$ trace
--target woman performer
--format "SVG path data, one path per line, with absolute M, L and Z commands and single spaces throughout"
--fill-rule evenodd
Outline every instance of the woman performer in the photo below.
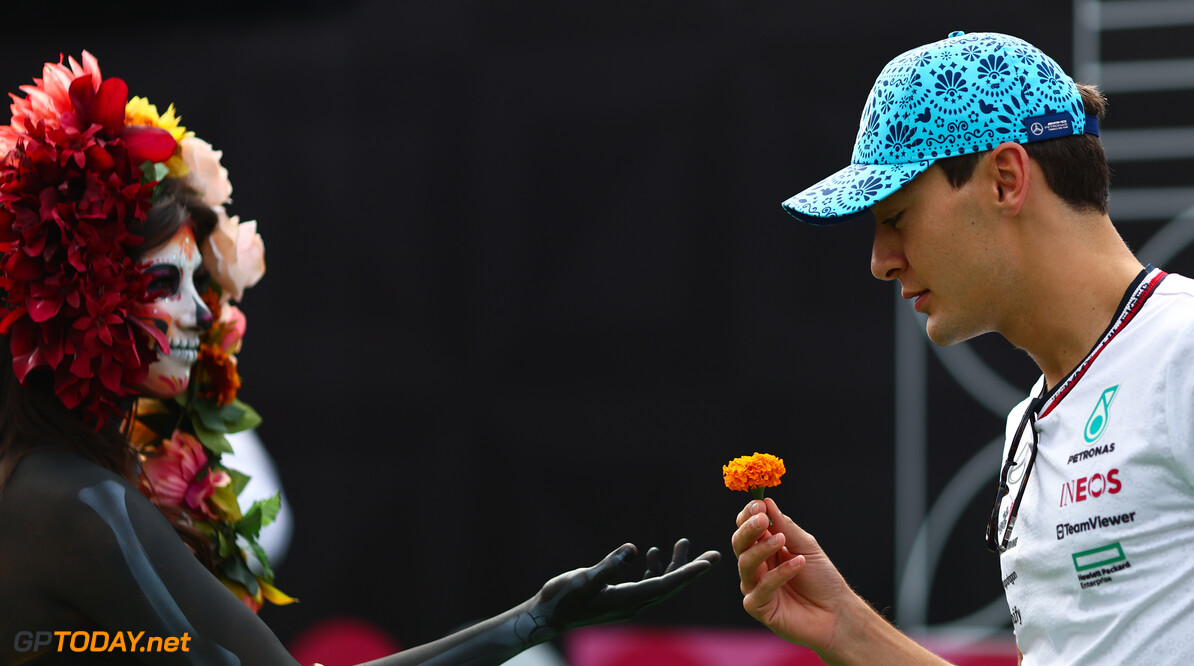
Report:
M 236 399 L 235 358 L 245 321 L 234 304 L 265 270 L 255 224 L 227 217 L 223 209 L 231 190 L 217 152 L 180 126 L 172 107 L 163 115 L 141 98 L 127 99 L 127 86 L 118 78 L 103 79 L 96 60 L 85 51 L 81 60 L 46 64 L 42 77 L 13 97 L 12 120 L 0 137 L 0 663 L 93 663 L 294 664 L 294 660 L 254 611 L 265 601 L 292 602 L 276 586 L 256 535 L 278 510 L 276 502 L 260 501 L 243 511 L 235 497 L 247 478 L 220 465 L 220 455 L 230 450 L 223 435 L 257 425 L 256 413 Z M 686 540 L 679 541 L 666 568 L 657 548 L 647 552 L 647 574 L 638 582 L 613 584 L 636 550 L 627 543 L 596 565 L 555 576 L 533 598 L 473 627 L 372 664 L 495 664 L 574 627 L 622 620 L 665 598 L 709 568 L 719 555 L 711 550 L 689 563 Z M 246 548 L 262 561 L 258 574 L 247 567 Z

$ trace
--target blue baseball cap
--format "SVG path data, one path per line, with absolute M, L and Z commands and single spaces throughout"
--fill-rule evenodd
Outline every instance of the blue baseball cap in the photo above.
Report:
M 1004 142 L 1026 143 L 1086 133 L 1098 135 L 1097 118 L 1086 114 L 1078 87 L 1054 60 L 1032 45 L 1016 37 L 995 33 L 965 33 L 958 31 L 943 40 L 908 51 L 887 63 L 873 86 L 864 107 L 850 165 L 783 202 L 784 209 L 799 220 L 818 225 L 834 224 L 855 218 L 929 168 L 938 159 L 989 150 Z

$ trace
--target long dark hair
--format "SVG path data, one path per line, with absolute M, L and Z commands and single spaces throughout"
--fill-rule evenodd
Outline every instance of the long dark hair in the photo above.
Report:
M 63 446 L 135 483 L 138 472 L 135 455 L 125 433 L 134 402 L 131 398 L 125 408 L 125 419 L 112 419 L 98 430 L 86 422 L 76 410 L 67 409 L 54 392 L 52 373 L 42 367 L 31 371 L 22 385 L 15 376 L 8 336 L 0 336 L 0 491 L 24 455 L 39 447 L 48 445 Z M 167 178 L 155 190 L 155 201 L 148 213 L 146 221 L 134 230 L 144 241 L 132 257 L 135 261 L 168 240 L 186 223 L 193 224 L 197 242 L 201 245 L 217 224 L 216 215 L 182 181 Z

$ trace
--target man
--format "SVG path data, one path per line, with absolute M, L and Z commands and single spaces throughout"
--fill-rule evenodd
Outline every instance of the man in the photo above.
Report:
M 1096 89 L 1076 85 L 1052 59 L 1024 41 L 1004 35 L 952 33 L 947 39 L 906 52 L 884 67 L 865 105 L 851 165 L 783 203 L 790 214 L 812 224 L 833 224 L 872 211 L 876 221 L 871 270 L 878 279 L 899 281 L 905 298 L 927 318 L 927 333 L 936 344 L 949 345 L 993 330 L 1030 355 L 1043 372 L 1031 396 L 1010 413 L 997 500 L 987 532 L 988 547 L 998 553 L 1022 663 L 1188 663 L 1194 644 L 1194 281 L 1139 264 L 1119 236 L 1107 214 L 1108 171 L 1096 127 L 1105 102 Z M 941 663 L 940 659 L 901 634 L 850 589 L 812 536 L 802 530 L 769 499 L 752 501 L 738 516 L 734 541 L 746 610 L 782 637 L 815 649 L 827 663 Z

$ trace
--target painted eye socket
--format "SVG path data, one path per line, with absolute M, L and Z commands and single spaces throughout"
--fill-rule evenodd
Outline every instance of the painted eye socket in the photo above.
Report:
M 166 264 L 159 264 L 148 268 L 143 272 L 151 278 L 147 290 L 147 296 L 152 299 L 159 299 L 169 297 L 177 294 L 181 285 L 181 274 L 177 266 Z
M 210 273 L 201 265 L 193 272 L 193 283 L 199 293 L 202 294 L 210 282 Z

